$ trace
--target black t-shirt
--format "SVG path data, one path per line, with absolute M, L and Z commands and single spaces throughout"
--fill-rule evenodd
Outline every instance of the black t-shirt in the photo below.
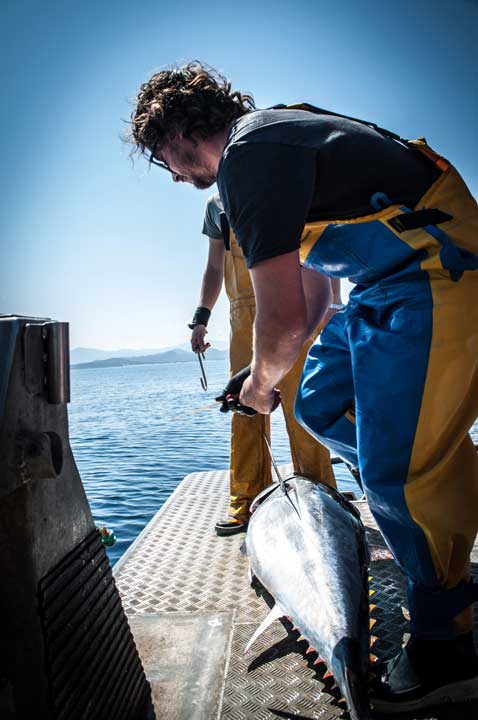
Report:
M 347 119 L 299 110 L 257 110 L 242 117 L 233 124 L 220 162 L 217 180 L 220 195 L 228 220 L 250 267 L 261 261 L 299 248 L 304 223 L 324 219 L 343 219 L 362 216 L 375 212 L 369 201 L 375 192 L 384 192 L 391 201 L 413 207 L 439 175 L 431 162 L 415 151 L 365 125 Z

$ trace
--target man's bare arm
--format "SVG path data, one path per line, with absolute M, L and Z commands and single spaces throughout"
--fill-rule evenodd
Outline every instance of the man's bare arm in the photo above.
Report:
M 308 322 L 306 339 L 316 332 L 318 326 L 327 314 L 330 304 L 333 300 L 333 282 L 330 278 L 311 269 L 302 268 L 302 275 L 305 299 L 306 301 Z
M 203 276 L 200 296 L 198 305 L 202 307 L 206 307 L 210 310 L 212 310 L 218 298 L 221 291 L 224 277 L 224 267 L 225 247 L 222 239 L 209 238 L 209 248 L 207 264 Z
M 332 318 L 338 311 L 342 305 L 340 278 L 330 277 L 331 290 L 332 294 L 331 298 L 331 302 L 321 322 L 324 327 Z
M 340 278 L 331 277 L 330 279 L 332 292 L 332 303 L 339 305 L 342 305 L 341 292 L 341 285 Z
M 254 351 L 251 376 L 244 384 L 240 399 L 242 403 L 253 407 L 260 412 L 269 412 L 273 402 L 273 389 L 290 369 L 298 356 L 305 341 L 313 332 L 327 308 L 331 298 L 330 283 L 328 278 L 316 272 L 302 269 L 300 265 L 298 251 L 293 252 L 263 261 L 254 266 L 250 271 L 254 287 L 256 302 L 256 317 L 254 327 Z
M 209 250 L 207 263 L 203 276 L 199 301 L 198 305 L 212 310 L 218 298 L 222 288 L 224 276 L 224 267 L 225 247 L 222 239 L 209 238 Z M 194 352 L 205 352 L 209 344 L 204 341 L 207 331 L 205 325 L 196 325 L 193 329 L 191 337 L 191 347 Z

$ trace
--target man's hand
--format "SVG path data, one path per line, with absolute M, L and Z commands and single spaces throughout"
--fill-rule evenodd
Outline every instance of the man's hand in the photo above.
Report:
M 257 388 L 254 384 L 252 377 L 248 377 L 244 382 L 239 397 L 239 402 L 243 405 L 254 409 L 261 414 L 270 414 L 277 408 L 281 401 L 280 392 L 275 388 L 266 391 Z
M 194 326 L 191 336 L 191 347 L 193 352 L 198 353 L 203 353 L 210 347 L 210 343 L 205 343 L 205 336 L 207 332 L 206 326 L 199 324 Z

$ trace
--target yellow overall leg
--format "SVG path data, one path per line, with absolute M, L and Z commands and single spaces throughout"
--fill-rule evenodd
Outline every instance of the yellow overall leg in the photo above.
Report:
M 270 427 L 269 416 L 259 414 L 249 418 L 232 412 L 231 425 L 230 454 L 230 506 L 229 515 L 242 521 L 248 519 L 249 507 L 255 496 L 264 488 L 271 483 L 271 463 L 263 437 L 264 433 L 270 439 Z M 231 374 L 235 373 L 250 363 L 252 358 L 252 342 L 255 307 L 248 299 L 231 302 L 231 331 L 230 358 Z
M 298 387 L 309 348 L 313 341 L 313 339 L 305 344 L 295 364 L 279 385 L 281 396 L 281 403 L 287 429 L 294 471 L 296 473 L 324 483 L 335 488 L 336 483 L 331 464 L 329 450 L 322 445 L 297 422 L 293 410 Z

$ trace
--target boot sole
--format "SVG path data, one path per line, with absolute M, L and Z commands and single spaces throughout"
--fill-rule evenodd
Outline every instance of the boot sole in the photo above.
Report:
M 242 533 L 247 530 L 247 525 L 240 525 L 242 526 L 227 528 L 221 528 L 215 527 L 215 531 L 218 536 L 227 536 Z
M 452 683 L 440 687 L 430 692 L 418 699 L 405 701 L 390 701 L 371 698 L 371 704 L 374 711 L 379 712 L 396 713 L 411 712 L 438 705 L 449 703 L 456 703 L 470 701 L 478 699 L 478 675 L 470 679 Z

